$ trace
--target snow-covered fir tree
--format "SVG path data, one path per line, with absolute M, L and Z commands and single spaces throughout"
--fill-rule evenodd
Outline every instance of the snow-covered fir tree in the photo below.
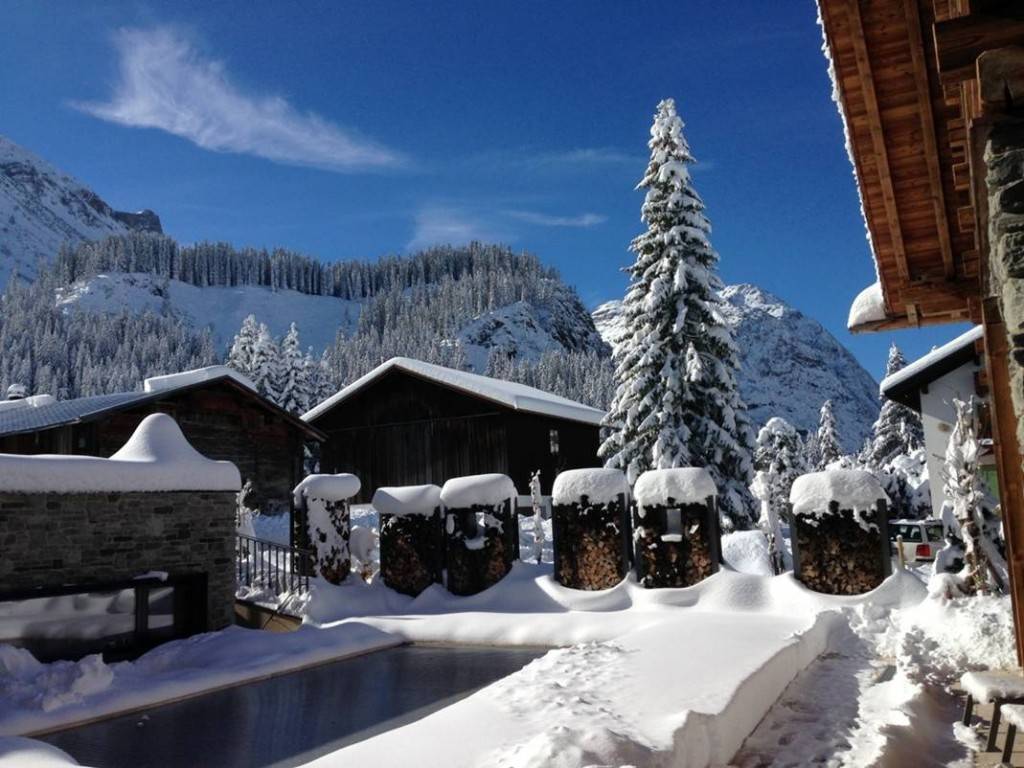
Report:
M 235 370 L 247 376 L 252 376 L 254 372 L 254 358 L 260 332 L 259 326 L 255 314 L 250 314 L 244 319 L 241 327 L 230 348 L 226 363 Z
M 904 405 L 883 397 L 880 413 L 874 425 L 873 437 L 863 457 L 863 463 L 870 468 L 882 470 L 900 455 L 908 455 L 923 445 L 923 430 L 920 415 Z M 886 376 L 890 376 L 906 366 L 906 360 L 897 345 L 891 344 L 887 363 Z
M 1000 522 L 995 512 L 995 503 L 984 484 L 980 471 L 977 406 L 973 398 L 968 402 L 954 400 L 956 422 L 947 447 L 944 466 L 944 489 L 948 502 L 943 511 L 943 520 L 948 532 L 948 545 L 936 558 L 935 570 L 938 574 L 962 551 L 963 569 L 958 576 L 957 589 L 964 594 L 985 593 L 1005 590 L 1009 582 Z
M 259 327 L 259 332 L 253 353 L 250 377 L 259 392 L 266 397 L 276 403 L 280 401 L 280 395 L 283 373 L 280 348 L 271 334 L 268 327 L 261 323 Z
M 833 411 L 833 402 L 829 399 L 824 402 L 820 410 L 819 426 L 816 434 L 817 442 L 817 461 L 816 468 L 823 469 L 839 459 L 843 455 L 839 438 L 837 423 Z
M 308 363 L 302 349 L 297 325 L 292 322 L 279 347 L 280 353 L 279 373 L 280 378 L 277 403 L 284 409 L 296 414 L 304 413 L 309 408 L 312 395 L 310 384 Z
M 790 489 L 797 478 L 808 471 L 801 439 L 795 428 L 781 417 L 773 417 L 762 427 L 757 436 L 754 454 L 754 468 L 762 478 L 774 516 L 778 519 L 783 519 L 787 513 Z
M 673 99 L 660 102 L 651 131 L 649 167 L 637 188 L 647 190 L 641 216 L 648 229 L 630 244 L 636 260 L 629 270 L 631 282 L 623 303 L 624 327 L 628 329 L 615 353 L 616 392 L 605 423 L 610 433 L 599 451 L 608 466 L 623 469 L 631 482 L 647 469 L 692 466 L 707 467 L 717 484 L 724 528 L 749 527 L 753 516 L 753 503 L 747 487 L 751 477 L 751 430 L 737 386 L 738 355 L 731 328 L 725 323 L 717 290 L 722 285 L 716 271 L 718 256 L 709 243 L 710 225 L 686 167 L 693 161 Z

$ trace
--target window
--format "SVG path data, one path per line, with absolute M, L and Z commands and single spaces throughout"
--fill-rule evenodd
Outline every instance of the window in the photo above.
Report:
M 550 454 L 554 456 L 558 455 L 560 451 L 559 438 L 559 433 L 557 429 L 549 429 L 549 444 Z

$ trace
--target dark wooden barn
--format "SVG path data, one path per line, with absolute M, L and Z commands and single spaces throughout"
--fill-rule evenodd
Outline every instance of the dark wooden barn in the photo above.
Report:
M 145 416 L 157 412 L 172 415 L 193 447 L 209 458 L 234 462 L 244 479 L 253 481 L 256 499 L 264 511 L 286 510 L 291 508 L 291 491 L 303 477 L 304 446 L 325 437 L 317 428 L 259 395 L 243 377 L 222 365 L 147 380 L 144 391 L 121 393 L 57 401 L 36 397 L 20 402 L 0 402 L 0 453 L 27 454 L 65 454 L 110 456 L 125 443 Z
M 354 472 L 362 481 L 361 500 L 369 500 L 377 487 L 431 483 L 441 485 L 451 477 L 490 472 L 509 474 L 521 494 L 528 494 L 530 475 L 539 468 L 543 492 L 549 493 L 555 475 L 564 469 L 600 466 L 597 454 L 602 411 L 528 386 L 455 370 L 407 358 L 392 358 L 304 415 L 303 419 L 327 434 L 321 452 L 321 472 Z

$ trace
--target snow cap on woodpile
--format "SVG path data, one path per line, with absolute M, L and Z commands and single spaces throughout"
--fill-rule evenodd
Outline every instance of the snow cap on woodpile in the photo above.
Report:
M 819 517 L 829 513 L 829 502 L 837 502 L 840 510 L 850 510 L 861 512 L 873 510 L 879 501 L 889 502 L 888 497 L 875 476 L 865 470 L 847 469 L 836 469 L 806 474 L 796 479 L 791 487 L 790 500 L 795 515 Z
M 681 504 L 705 503 L 709 497 L 717 497 L 717 489 L 709 472 L 703 468 L 671 468 L 665 469 L 648 470 L 640 475 L 634 486 L 633 493 L 638 505 L 642 507 Z
M 448 508 L 468 508 L 475 505 L 488 506 L 497 506 L 510 499 L 514 500 L 518 494 L 513 482 L 508 476 L 498 473 L 489 473 L 453 478 L 446 481 L 441 491 L 441 502 Z
M 359 492 L 361 485 L 359 478 L 352 474 L 345 473 L 337 474 L 312 474 L 303 479 L 293 490 L 293 498 L 296 505 L 301 505 L 304 498 L 314 498 L 332 502 L 342 501 L 354 496 Z
M 577 503 L 585 496 L 590 504 L 599 505 L 614 502 L 621 495 L 629 496 L 628 482 L 625 475 L 621 470 L 612 468 L 586 468 L 562 471 L 555 479 L 552 490 L 553 504 L 562 505 Z
M 225 365 L 215 365 L 202 368 L 159 376 L 151 377 L 144 380 L 144 391 L 148 393 L 183 387 L 224 377 L 230 378 L 253 391 L 257 391 L 256 385 L 247 377 L 241 373 Z
M 398 516 L 421 515 L 431 516 L 441 503 L 441 488 L 434 484 L 396 487 L 382 487 L 377 489 L 372 498 L 372 505 L 378 513 Z
M 121 449 L 108 459 L 99 457 L 56 455 L 0 455 L 0 491 L 51 493 L 102 492 L 210 491 L 237 491 L 242 487 L 239 471 L 232 462 L 211 460 L 202 455 L 190 445 L 173 418 L 166 414 L 156 413 L 146 417 Z

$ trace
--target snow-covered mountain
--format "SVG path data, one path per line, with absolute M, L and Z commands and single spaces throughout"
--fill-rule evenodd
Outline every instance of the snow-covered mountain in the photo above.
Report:
M 116 211 L 95 193 L 70 176 L 61 172 L 42 159 L 0 135 L 0 289 L 14 272 L 29 278 L 35 275 L 37 261 L 50 261 L 63 243 L 75 244 L 108 236 L 136 231 L 161 232 L 159 216 L 149 210 L 133 213 Z
M 722 291 L 727 317 L 734 328 L 741 356 L 740 391 L 755 423 L 760 426 L 773 416 L 782 416 L 801 431 L 817 430 L 821 403 L 831 398 L 845 450 L 856 450 L 870 431 L 879 411 L 878 384 L 846 348 L 819 323 L 763 289 L 750 284 L 728 285 Z M 604 339 L 612 345 L 622 330 L 621 302 L 613 301 L 600 305 L 591 315 Z
M 303 345 L 312 346 L 318 355 L 333 341 L 338 331 L 350 333 L 358 320 L 362 302 L 341 299 L 329 296 L 311 295 L 289 290 L 273 290 L 258 286 L 195 286 L 178 280 L 164 279 L 149 274 L 131 273 L 113 273 L 93 276 L 58 290 L 56 301 L 58 307 L 99 313 L 128 311 L 139 314 L 147 312 L 178 318 L 197 330 L 209 326 L 218 351 L 227 348 L 247 315 L 254 314 L 278 337 L 284 335 L 293 321 L 301 327 Z

